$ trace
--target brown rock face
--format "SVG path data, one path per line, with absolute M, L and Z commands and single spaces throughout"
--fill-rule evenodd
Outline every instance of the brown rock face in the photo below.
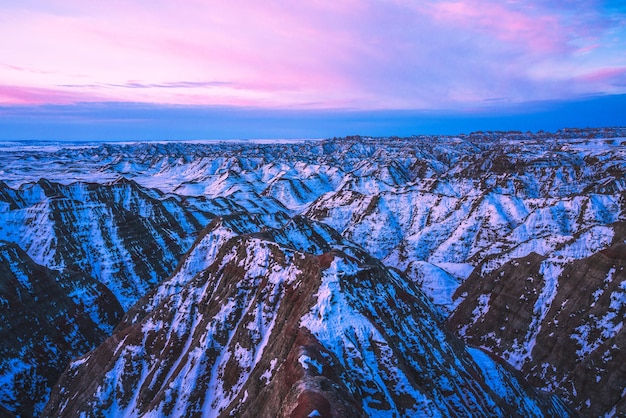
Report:
M 586 416 L 598 416 L 609 413 L 626 414 L 623 394 L 626 389 L 626 334 L 623 328 L 623 322 L 626 315 L 626 243 L 617 238 L 612 246 L 589 257 L 573 261 L 552 260 L 533 254 L 513 261 L 483 276 L 479 274 L 480 266 L 457 291 L 457 296 L 466 295 L 464 300 L 448 321 L 448 327 L 461 334 L 469 344 L 483 347 L 510 362 L 521 371 L 531 384 L 557 392 L 576 409 Z M 618 224 L 616 228 L 619 237 L 621 228 Z
M 295 340 L 291 342 L 290 349 L 283 363 L 269 383 L 260 389 L 256 397 L 244 405 L 238 412 L 241 416 L 250 417 L 262 416 L 271 417 L 308 417 L 315 409 L 324 417 L 360 416 L 364 415 L 360 405 L 341 380 L 331 362 L 332 356 L 306 328 L 299 328 Z M 303 368 L 299 360 L 303 355 L 321 365 L 320 369 L 312 368 Z
M 298 362 L 303 350 L 320 359 L 320 354 L 314 354 L 320 347 L 313 337 L 299 327 L 299 319 L 306 311 L 319 280 L 320 272 L 317 257 L 280 250 L 276 245 L 251 238 L 237 238 L 228 242 L 220 251 L 218 260 L 192 280 L 180 293 L 168 299 L 139 323 L 121 329 L 96 350 L 80 361 L 81 366 L 71 367 L 59 383 L 45 412 L 46 416 L 73 416 L 80 411 L 115 411 L 115 404 L 131 408 L 137 416 L 156 410 L 163 414 L 192 415 L 205 411 L 242 416 L 290 416 L 293 410 L 303 411 L 310 408 L 345 410 L 345 402 L 335 387 L 341 383 L 334 375 L 335 382 L 324 376 L 309 385 L 307 375 Z M 108 381 L 107 372 L 118 369 L 120 386 Z M 288 277 L 269 277 L 273 269 L 284 272 Z M 98 393 L 109 388 L 117 390 L 103 397 Z M 258 263 L 269 263 L 257 271 Z M 291 270 L 288 274 L 283 268 L 290 266 Z M 75 394 L 68 400 L 67 393 Z
M 477 328 L 485 324 L 483 329 L 498 330 L 498 334 L 503 340 L 501 348 L 502 352 L 513 351 L 515 342 L 521 343 L 532 321 L 533 315 L 533 309 L 545 284 L 543 277 L 539 272 L 542 263 L 546 258 L 534 253 L 527 256 L 513 261 L 482 278 L 478 267 L 457 290 L 455 296 L 459 297 L 464 295 L 465 299 L 448 320 L 448 326 L 456 331 L 470 343 L 477 346 L 483 346 L 484 342 L 491 341 L 492 334 L 476 332 Z

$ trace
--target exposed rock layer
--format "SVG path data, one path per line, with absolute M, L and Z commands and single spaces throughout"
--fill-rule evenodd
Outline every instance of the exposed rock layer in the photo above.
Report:
M 620 290 L 614 287 L 594 288 L 595 305 L 581 314 L 574 309 L 572 326 L 557 328 L 564 333 L 545 338 L 543 320 L 567 286 L 559 277 L 569 269 L 580 270 L 600 252 L 619 244 L 620 222 L 626 221 L 625 129 L 590 129 L 531 134 L 515 132 L 479 133 L 452 137 L 372 138 L 355 137 L 290 144 L 223 143 L 111 144 L 29 147 L 0 144 L 3 154 L 0 166 L 5 183 L 0 182 L 0 238 L 16 243 L 37 263 L 69 275 L 81 270 L 107 286 L 128 312 L 119 330 L 144 322 L 165 301 L 184 290 L 190 279 L 208 268 L 197 260 L 215 259 L 218 250 L 235 237 L 278 243 L 280 248 L 320 256 L 321 272 L 330 269 L 335 258 L 329 255 L 346 247 L 379 259 L 403 272 L 435 302 L 432 314 L 441 319 L 457 307 L 481 316 L 488 294 L 467 291 L 466 297 L 452 298 L 456 288 L 474 271 L 471 282 L 494 293 L 494 311 L 504 309 L 497 322 L 507 317 L 516 325 L 503 327 L 504 341 L 515 341 L 502 355 L 538 386 L 559 391 L 579 410 L 610 414 L 614 395 L 623 387 L 624 375 L 619 367 L 608 371 L 590 368 L 588 379 L 611 382 L 607 400 L 585 399 L 586 383 L 568 389 L 571 364 L 550 353 L 591 350 L 587 357 L 577 355 L 577 365 L 588 357 L 599 365 L 593 354 L 611 340 L 616 348 L 601 359 L 618 364 L 622 358 Z M 465 317 L 465 337 L 480 344 L 494 337 Z M 510 267 L 513 259 L 531 262 L 532 284 Z M 323 346 L 322 338 L 312 333 L 294 338 Z M 484 360 L 484 352 L 468 349 L 478 365 Z M 347 400 L 341 408 L 357 405 L 366 414 L 364 402 Z M 320 391 L 329 390 L 319 379 L 310 385 Z M 197 237 L 198 230 L 214 219 L 214 224 Z M 493 271 L 506 273 L 495 282 Z M 577 306 L 570 297 L 565 307 Z M 183 256 L 195 240 L 194 250 Z M 337 393 L 333 399 L 348 399 Z M 621 250 L 612 248 L 605 255 Z
M 144 300 L 143 314 L 128 312 L 141 320 L 127 321 L 99 348 L 74 362 L 55 387 L 44 416 L 75 416 L 87 411 L 101 415 L 161 416 L 165 415 L 186 416 L 308 416 L 316 410 L 323 416 L 356 416 L 367 415 L 408 416 L 423 414 L 498 416 L 505 414 L 534 416 L 567 414 L 567 409 L 556 399 L 542 395 L 518 379 L 515 374 L 484 356 L 473 355 L 454 337 L 443 330 L 438 312 L 412 283 L 357 248 L 343 245 L 325 253 L 306 253 L 252 236 L 236 234 L 222 243 L 217 253 L 195 258 L 194 249 L 204 249 L 200 241 L 187 257 L 202 265 L 188 263 Z M 223 223 L 214 223 L 201 240 L 215 242 L 225 235 Z M 310 236 L 311 226 L 296 235 L 301 245 L 303 237 Z
M 448 327 L 457 331 L 471 344 L 482 347 L 514 364 L 532 384 L 558 393 L 585 416 L 599 416 L 608 412 L 619 415 L 626 414 L 623 396 L 626 386 L 626 364 L 623 352 L 626 342 L 626 334 L 623 329 L 626 306 L 626 228 L 623 223 L 614 227 L 618 232 L 613 245 L 586 258 L 574 260 L 554 259 L 533 254 L 510 262 L 496 270 L 481 275 L 479 268 L 457 289 L 457 295 L 464 294 L 464 300 L 449 319 Z

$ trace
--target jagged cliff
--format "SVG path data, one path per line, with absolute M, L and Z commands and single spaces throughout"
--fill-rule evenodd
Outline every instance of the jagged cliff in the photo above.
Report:
M 621 350 L 626 341 L 623 326 L 626 311 L 626 224 L 615 224 L 616 235 L 612 245 L 585 258 L 572 260 L 561 256 L 541 256 L 535 253 L 509 262 L 497 269 L 484 274 L 478 269 L 457 289 L 457 295 L 465 298 L 448 321 L 449 328 L 459 333 L 471 344 L 482 347 L 514 364 L 533 385 L 558 393 L 585 416 L 599 416 L 606 413 L 625 415 L 626 368 Z

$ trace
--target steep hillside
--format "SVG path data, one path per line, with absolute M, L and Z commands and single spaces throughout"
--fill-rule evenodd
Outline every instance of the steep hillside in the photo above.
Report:
M 75 268 L 83 270 L 104 284 L 113 292 L 124 309 L 128 309 L 140 297 L 169 275 L 184 252 L 188 250 L 199 228 L 207 223 L 207 214 L 198 210 L 191 211 L 183 206 L 174 196 L 165 196 L 160 192 L 144 188 L 131 181 L 121 179 L 109 184 L 79 183 L 64 185 L 43 179 L 35 183 L 26 183 L 16 190 L 0 183 L 0 239 L 17 243 L 22 248 L 38 263 L 57 270 Z
M 191 245 L 198 230 L 211 214 L 198 210 L 190 211 L 181 204 L 180 200 L 122 179 L 108 184 L 75 183 L 64 185 L 41 179 L 36 183 L 26 183 L 16 190 L 0 183 L 0 237 L 2 245 L 0 296 L 4 302 L 0 306 L 0 343 L 2 350 L 0 369 L 0 405 L 24 417 L 40 414 L 53 385 L 72 359 L 94 348 L 113 332 L 124 312 L 142 296 L 171 274 L 180 258 Z
M 129 311 L 126 322 L 100 348 L 74 361 L 56 386 L 44 416 L 78 416 L 82 411 L 100 415 L 161 416 L 299 416 L 358 416 L 472 415 L 476 416 L 521 415 L 530 416 L 567 415 L 567 410 L 559 401 L 536 392 L 482 352 L 466 349 L 457 339 L 443 330 L 440 317 L 426 298 L 411 282 L 354 247 L 341 245 L 321 254 L 302 252 L 258 237 L 229 231 L 223 222 L 214 222 L 191 251 L 177 273 L 148 296 L 138 312 Z M 295 234 L 298 247 L 314 226 Z
M 7 147 L 0 165 L 4 180 L 14 188 L 42 177 L 65 184 L 75 181 L 107 182 L 124 176 L 156 193 L 163 193 L 178 201 L 205 225 L 200 213 L 222 215 L 246 212 L 264 217 L 263 224 L 278 228 L 292 216 L 301 215 L 326 223 L 389 265 L 400 269 L 421 282 L 424 278 L 423 270 L 443 270 L 436 280 L 428 283 L 432 298 L 449 312 L 453 307 L 450 295 L 471 269 L 486 257 L 496 254 L 501 257 L 491 258 L 494 266 L 535 252 L 546 255 L 584 230 L 626 219 L 625 202 L 626 130 L 622 128 L 607 129 L 564 130 L 553 133 L 483 132 L 453 137 L 368 138 L 356 137 L 305 142 L 261 144 L 253 142 L 191 143 L 77 144 L 42 147 Z M 606 246 L 608 237 L 600 236 L 586 244 L 596 251 Z M 29 254 L 44 264 L 30 249 Z M 45 160 L 45 165 L 32 163 Z
M 79 271 L 66 271 L 62 273 L 48 269 L 35 263 L 15 244 L 0 241 L 0 403 L 7 411 L 20 416 L 31 416 L 40 414 L 50 394 L 50 389 L 73 358 L 93 349 L 109 336 L 123 315 L 122 307 L 106 287 Z
M 505 359 L 519 369 L 530 382 L 538 387 L 558 393 L 585 416 L 626 415 L 624 396 L 626 389 L 626 357 L 623 351 L 626 341 L 623 324 L 626 313 L 626 224 L 618 224 L 612 245 L 587 257 L 573 260 L 560 256 L 545 257 L 535 253 L 509 262 L 497 269 L 484 274 L 478 269 L 459 287 L 456 296 L 465 298 L 449 320 L 448 326 L 459 333 L 469 343 L 483 348 Z
M 509 404 L 525 416 L 534 401 L 543 412 L 552 407 L 517 378 L 521 375 L 538 388 L 556 392 L 584 415 L 601 415 L 624 410 L 620 396 L 626 384 L 623 370 L 622 311 L 620 263 L 626 218 L 626 128 L 561 130 L 555 133 L 481 132 L 466 135 L 377 138 L 352 137 L 289 143 L 225 142 L 0 144 L 0 239 L 18 245 L 36 263 L 63 277 L 78 275 L 109 290 L 127 313 L 112 338 L 69 370 L 88 389 L 84 394 L 67 379 L 65 389 L 55 388 L 57 413 L 66 401 L 70 412 L 96 404 L 102 410 L 156 411 L 172 407 L 169 396 L 180 388 L 205 385 L 229 367 L 231 391 L 224 412 L 241 405 L 250 411 L 273 410 L 283 400 L 301 393 L 294 381 L 319 368 L 298 363 L 300 347 L 313 346 L 323 375 L 337 385 L 313 384 L 335 410 L 364 415 L 378 410 L 411 412 L 410 402 L 433 413 L 479 412 Z M 258 328 L 268 344 L 278 337 L 288 373 L 271 386 L 271 358 L 234 364 L 231 359 L 261 347 L 244 333 Z M 298 323 L 295 331 L 273 325 L 280 335 L 247 322 L 257 302 L 268 307 L 268 318 L 282 317 Z M 355 330 L 329 326 L 326 320 L 314 321 L 313 311 L 324 288 L 346 309 L 336 313 L 334 303 L 325 308 L 334 325 L 358 321 Z M 96 297 L 80 303 L 69 286 L 59 298 L 84 305 L 95 324 L 109 336 L 116 322 L 100 321 L 96 314 L 107 310 Z M 257 402 L 277 396 L 273 406 L 248 406 L 255 390 L 248 381 L 258 370 L 271 387 Z M 245 275 L 248 269 L 274 278 L 267 264 L 246 258 L 247 253 L 263 254 L 281 275 L 267 287 Z M 23 338 L 41 342 L 60 332 L 69 341 L 74 337 L 70 328 L 59 327 L 40 333 L 25 327 Z M 279 301 L 300 289 L 304 292 L 289 314 L 265 299 L 268 291 Z M 177 411 L 210 410 L 199 394 L 181 398 Z M 441 328 L 441 321 L 452 314 L 447 326 L 477 348 L 465 349 Z M 205 307 L 221 305 L 231 299 L 234 324 Z M 253 283 L 239 290 L 234 283 L 217 298 L 214 285 L 232 280 Z M 444 341 L 438 358 L 429 357 L 431 333 Z M 0 312 L 8 320 L 5 330 L 21 323 L 4 304 Z M 104 391 L 114 387 L 112 375 L 129 388 L 117 394 Z M 474 395 L 459 401 L 453 400 L 461 386 Z M 417 368 L 430 371 L 424 382 L 412 376 Z M 0 373 L 0 380 L 15 388 L 23 384 Z M 361 363 L 348 361 L 347 353 L 360 353 Z M 427 313 L 423 323 L 414 317 L 414 308 Z M 423 349 L 416 358 L 404 343 Z M 170 370 L 161 377 L 156 358 Z M 145 403 L 154 393 L 160 400 L 152 406 Z M 406 317 L 413 330 L 393 319 Z M 37 370 L 54 360 L 43 356 Z M 231 260 L 222 249 L 237 248 Z M 292 277 L 296 265 L 307 272 Z M 88 383 L 87 373 L 101 377 Z M 332 327 L 333 341 L 323 333 Z M 28 303 L 14 312 L 29 311 Z M 447 376 L 453 384 L 432 376 Z

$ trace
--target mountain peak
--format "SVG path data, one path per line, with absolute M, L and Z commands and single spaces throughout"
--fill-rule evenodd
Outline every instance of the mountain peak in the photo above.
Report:
M 154 291 L 152 299 L 160 302 L 150 305 L 141 321 L 129 321 L 102 345 L 68 370 L 53 393 L 46 410 L 46 415 L 71 416 L 87 410 L 108 414 L 154 415 L 188 414 L 255 416 L 307 416 L 313 412 L 366 415 L 376 414 L 459 413 L 477 411 L 487 407 L 508 410 L 511 399 L 503 399 L 476 377 L 480 370 L 470 355 L 454 338 L 443 331 L 425 296 L 410 282 L 373 259 L 361 257 L 362 250 L 347 246 L 319 255 L 304 253 L 258 237 L 238 235 L 224 240 L 211 262 L 198 272 L 175 293 L 167 291 L 168 281 Z M 558 407 L 535 394 L 527 394 L 512 374 L 503 373 L 501 384 L 516 388 L 533 408 L 548 411 Z M 77 387 L 82 387 L 81 396 L 68 400 L 62 394 L 75 392 Z M 460 390 L 442 391 L 443 381 L 450 382 Z M 519 403 L 513 410 L 526 412 L 527 406 Z M 452 366 L 441 364 L 441 358 L 447 358 Z M 210 237 L 211 231 L 197 245 Z

